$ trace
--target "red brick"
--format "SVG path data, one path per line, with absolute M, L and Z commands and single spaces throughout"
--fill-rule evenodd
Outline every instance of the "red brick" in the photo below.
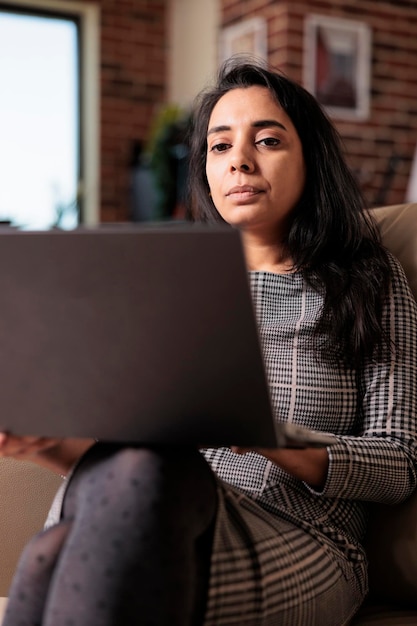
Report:
M 311 13 L 362 21 L 372 28 L 371 109 L 370 119 L 361 121 L 333 120 L 345 143 L 348 161 L 354 171 L 367 172 L 362 178 L 362 185 L 370 203 L 377 197 L 390 156 L 395 152 L 402 156 L 387 197 L 388 202 L 399 202 L 404 201 L 414 148 L 417 142 L 417 31 L 417 0 L 410 1 L 406 7 L 392 0 L 291 0 L 271 3 L 263 0 L 249 0 L 242 2 L 235 0 L 221 0 L 223 26 L 257 15 L 264 16 L 268 24 L 268 37 L 269 60 L 273 65 L 279 67 L 295 80 L 301 82 L 303 73 L 304 18 Z

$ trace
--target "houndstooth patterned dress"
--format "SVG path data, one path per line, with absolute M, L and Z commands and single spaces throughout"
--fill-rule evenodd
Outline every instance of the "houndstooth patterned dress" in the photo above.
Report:
M 362 601 L 367 589 L 366 558 L 361 543 L 366 527 L 368 501 L 396 503 L 407 497 L 416 485 L 416 447 L 417 321 L 416 306 L 400 265 L 392 258 L 392 287 L 384 312 L 384 328 L 398 348 L 390 363 L 365 363 L 360 371 L 314 354 L 311 345 L 312 330 L 322 307 L 322 297 L 307 285 L 301 274 L 278 275 L 264 272 L 250 272 L 250 278 L 276 418 L 339 435 L 337 444 L 329 448 L 330 462 L 327 481 L 322 491 L 317 492 L 256 453 L 236 456 L 228 448 L 206 449 L 203 453 L 218 477 L 220 505 L 216 525 L 208 602 L 205 625 L 274 626 L 334 626 L 347 623 Z

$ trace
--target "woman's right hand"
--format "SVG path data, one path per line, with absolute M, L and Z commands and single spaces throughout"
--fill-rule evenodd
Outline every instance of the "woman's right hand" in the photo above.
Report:
M 57 438 L 53 438 L 26 436 L 21 436 L 9 433 L 0 433 L 0 457 L 10 457 L 19 460 L 23 460 L 30 461 L 47 468 L 63 476 L 65 476 L 77 460 L 95 443 L 95 439 Z

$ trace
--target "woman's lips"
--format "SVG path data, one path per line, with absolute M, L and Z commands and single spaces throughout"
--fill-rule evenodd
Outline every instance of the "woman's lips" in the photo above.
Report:
M 226 194 L 227 198 L 231 196 L 235 199 L 247 199 L 252 197 L 262 192 L 262 190 L 258 188 L 251 186 L 245 185 L 243 186 L 235 186 L 230 189 Z

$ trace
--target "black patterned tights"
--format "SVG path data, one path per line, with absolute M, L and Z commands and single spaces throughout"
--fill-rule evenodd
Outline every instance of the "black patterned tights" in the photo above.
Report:
M 64 502 L 62 519 L 59 524 L 39 534 L 26 546 L 19 563 L 12 585 L 4 626 L 194 626 L 203 622 L 214 520 L 216 511 L 216 487 L 211 470 L 198 451 L 186 448 L 135 448 L 99 443 L 89 450 L 77 467 L 69 483 Z

